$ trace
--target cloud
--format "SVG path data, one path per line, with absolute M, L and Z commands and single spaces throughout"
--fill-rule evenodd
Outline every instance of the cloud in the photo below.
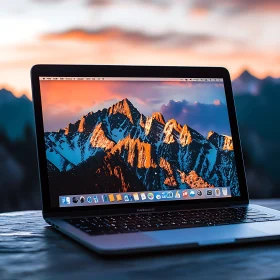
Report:
M 188 125 L 202 134 L 206 136 L 210 130 L 216 131 L 218 133 L 222 134 L 231 135 L 228 117 L 227 106 L 218 100 L 214 100 L 213 104 L 205 104 L 197 102 L 191 103 L 186 100 L 178 101 L 170 100 L 167 105 L 161 105 L 161 112 L 166 120 L 173 118 L 177 120 L 181 125 L 187 124 Z
M 193 1 L 191 9 L 194 14 L 199 14 L 207 13 L 213 11 L 221 11 L 226 14 L 237 14 L 255 11 L 267 12 L 271 12 L 275 13 L 279 12 L 280 8 L 280 1 L 278 0 L 240 0 L 220 0 L 212 1 L 198 0 Z
M 104 87 L 101 82 L 94 82 L 94 88 L 92 82 L 88 81 L 41 81 L 40 86 L 42 97 L 42 103 L 45 123 L 46 125 L 46 131 L 56 130 L 64 127 L 70 122 L 74 122 L 79 119 L 82 115 L 87 113 L 98 103 L 110 100 L 114 98 L 119 96 L 114 93 L 112 88 L 113 84 L 107 81 L 107 87 Z
M 172 4 L 172 1 L 166 0 L 132 0 L 134 1 L 128 0 L 88 0 L 87 3 L 87 5 L 92 6 L 105 7 L 116 4 L 118 5 L 122 5 L 124 4 L 126 5 L 134 3 L 140 4 L 144 5 L 155 6 L 159 8 L 164 8 L 164 9 L 168 7 Z
M 31 0 L 36 3 L 40 3 L 45 5 L 46 4 L 54 4 L 69 1 L 67 0 Z
M 88 0 L 86 4 L 90 6 L 103 6 L 105 7 L 113 4 L 115 2 L 111 0 Z
M 165 47 L 169 48 L 176 46 L 180 47 L 189 48 L 200 45 L 218 41 L 219 39 L 214 36 L 210 35 L 202 34 L 186 34 L 182 33 L 170 32 L 158 35 L 154 35 L 142 32 L 136 31 L 132 31 L 119 28 L 115 27 L 109 28 L 104 28 L 92 30 L 86 29 L 72 29 L 62 32 L 46 34 L 42 36 L 42 40 L 69 40 L 81 42 L 94 43 L 103 42 L 101 43 L 115 42 L 113 43 L 120 42 L 128 44 L 145 45 L 151 45 Z

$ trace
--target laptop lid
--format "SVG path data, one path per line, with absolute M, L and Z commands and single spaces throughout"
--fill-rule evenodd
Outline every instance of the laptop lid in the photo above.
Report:
M 43 210 L 44 215 L 75 213 L 94 213 L 140 211 L 200 206 L 198 207 L 233 204 L 249 202 L 233 98 L 229 73 L 226 69 L 217 67 L 171 67 L 139 66 L 89 66 L 67 65 L 37 65 L 32 68 L 32 86 L 36 125 L 37 142 L 42 194 Z

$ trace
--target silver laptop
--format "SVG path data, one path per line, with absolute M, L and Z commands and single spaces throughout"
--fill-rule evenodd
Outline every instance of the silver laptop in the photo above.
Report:
M 153 251 L 277 239 L 280 235 L 280 212 L 249 203 L 236 117 L 229 73 L 224 67 L 190 67 L 122 66 L 36 65 L 31 70 L 42 197 L 43 217 L 48 224 L 96 252 L 103 254 L 118 254 Z

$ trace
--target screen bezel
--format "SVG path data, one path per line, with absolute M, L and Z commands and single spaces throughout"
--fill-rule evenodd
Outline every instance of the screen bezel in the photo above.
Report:
M 242 153 L 237 122 L 233 96 L 229 71 L 222 67 L 192 67 L 170 66 L 130 66 L 108 65 L 34 65 L 31 70 L 32 91 L 34 108 L 38 159 L 42 199 L 43 216 L 63 216 L 87 213 L 97 214 L 95 213 L 106 213 L 127 212 L 144 211 L 148 209 L 152 210 L 163 209 L 205 207 L 214 207 L 224 205 L 247 204 L 249 200 Z M 150 202 L 140 203 L 104 205 L 73 207 L 51 207 L 50 194 L 48 180 L 48 176 L 44 137 L 44 130 L 39 77 L 126 77 L 149 78 L 223 78 L 229 117 L 234 148 L 235 158 L 241 196 L 236 197 L 187 200 L 182 200 L 159 202 Z

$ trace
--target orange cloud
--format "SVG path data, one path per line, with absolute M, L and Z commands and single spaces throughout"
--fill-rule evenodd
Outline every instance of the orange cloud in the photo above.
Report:
M 198 7 L 195 7 L 191 9 L 191 15 L 195 17 L 201 17 L 205 16 L 210 12 L 206 9 Z
M 172 32 L 167 33 L 159 35 L 151 35 L 146 33 L 135 31 L 131 31 L 118 28 L 114 27 L 112 28 L 105 28 L 96 30 L 78 29 L 67 30 L 63 32 L 46 34 L 41 37 L 44 41 L 55 40 L 64 41 L 68 40 L 89 43 L 123 43 L 131 45 L 148 45 L 148 44 L 163 48 L 171 48 L 175 45 L 180 46 L 188 49 L 193 47 L 197 45 L 210 43 L 219 39 L 214 36 L 202 34 L 187 34 Z
M 210 12 L 215 10 L 224 11 L 221 13 L 228 14 L 236 14 L 248 12 L 257 11 L 273 13 L 278 13 L 280 9 L 280 1 L 278 0 L 221 0 L 211 1 L 199 0 L 194 1 L 191 9 L 194 11 L 194 15 L 197 11 L 202 13 L 206 12 Z
M 172 1 L 166 0 L 159 0 L 161 1 L 155 0 L 136 0 L 132 1 L 116 0 L 89 0 L 85 3 L 90 7 L 106 7 L 114 5 L 118 5 L 119 6 L 123 5 L 128 6 L 129 4 L 133 4 L 136 3 L 143 6 L 151 7 L 155 7 L 159 9 L 163 10 L 167 9 L 171 4 L 172 6 Z
M 57 106 L 57 104 L 61 104 L 66 106 L 65 109 L 70 110 L 77 113 L 80 108 L 88 107 L 92 106 L 97 103 L 119 97 L 119 94 L 113 90 L 114 83 L 108 81 L 104 82 L 94 81 L 40 81 L 40 86 L 42 97 L 42 102 L 44 109 L 48 110 L 53 108 Z M 93 95 L 95 99 L 93 100 Z M 106 86 L 103 84 L 106 83 Z
M 119 39 L 123 37 L 121 33 L 117 29 L 111 30 L 113 29 L 108 29 L 103 32 L 100 32 L 90 33 L 80 29 L 76 29 L 61 33 L 55 33 L 47 34 L 42 36 L 42 39 L 47 40 L 69 40 L 91 42 L 103 42 L 108 40 L 108 38 L 115 39 Z

